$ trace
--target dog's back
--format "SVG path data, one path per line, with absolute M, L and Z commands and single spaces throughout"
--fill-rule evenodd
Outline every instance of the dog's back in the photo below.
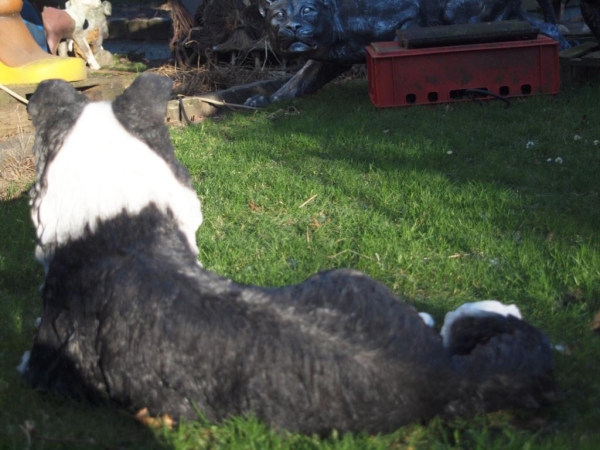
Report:
M 32 216 L 38 237 L 38 256 L 46 270 L 43 316 L 24 376 L 34 386 L 92 400 L 108 399 L 122 406 L 193 419 L 199 412 L 212 421 L 235 415 L 253 414 L 271 426 L 309 433 L 325 433 L 332 430 L 382 432 L 438 414 L 457 416 L 515 406 L 536 407 L 551 397 L 555 389 L 548 343 L 543 333 L 523 322 L 500 316 L 493 319 L 497 324 L 473 343 L 463 333 L 472 325 L 464 317 L 453 327 L 458 345 L 446 349 L 440 336 L 427 327 L 415 309 L 401 301 L 383 285 L 356 271 L 336 270 L 318 274 L 298 285 L 272 289 L 239 285 L 203 269 L 197 262 L 198 251 L 193 237 L 201 221 L 200 207 L 187 172 L 176 162 L 163 119 L 170 83 L 158 77 L 144 74 L 112 104 L 90 105 L 65 82 L 44 82 L 31 99 L 30 111 L 36 130 L 37 181 L 32 191 Z M 86 126 L 102 116 L 111 128 L 86 147 Z M 100 167 L 103 176 L 94 176 Z
M 98 224 L 95 230 L 55 250 L 42 293 L 45 305 L 42 321 L 26 375 L 31 385 L 93 400 L 109 398 L 122 406 L 146 407 L 153 413 L 194 419 L 200 410 L 211 421 L 234 415 L 253 414 L 273 426 L 310 433 L 322 433 L 332 429 L 347 430 L 390 431 L 405 423 L 434 416 L 452 396 L 457 383 L 439 337 L 429 330 L 413 308 L 401 302 L 383 286 L 356 271 L 336 271 L 321 273 L 301 285 L 278 289 L 265 289 L 238 285 L 200 268 L 174 220 L 151 205 L 135 216 L 123 214 Z M 442 386 L 435 385 L 437 379 L 445 380 Z

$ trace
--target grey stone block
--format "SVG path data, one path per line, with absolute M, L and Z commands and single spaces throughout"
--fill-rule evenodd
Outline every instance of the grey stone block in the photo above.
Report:
M 128 20 L 123 18 L 108 19 L 109 34 L 108 39 L 128 39 Z
M 169 40 L 172 35 L 172 23 L 171 19 L 167 18 L 152 18 L 148 20 L 148 32 L 150 39 L 155 40 Z
M 148 26 L 148 19 L 133 19 L 128 21 L 129 38 L 133 40 L 145 40 L 149 39 Z

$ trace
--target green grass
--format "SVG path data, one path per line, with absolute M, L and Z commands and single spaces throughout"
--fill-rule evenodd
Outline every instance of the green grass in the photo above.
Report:
M 0 205 L 0 448 L 15 449 L 26 447 L 25 421 L 32 421 L 31 448 L 202 448 L 379 449 L 398 448 L 548 449 L 597 448 L 600 444 L 600 338 L 589 329 L 594 315 L 600 308 L 600 185 L 597 180 L 600 157 L 600 85 L 595 84 L 569 89 L 556 98 L 545 96 L 513 101 L 509 109 L 499 102 L 480 105 L 474 103 L 378 110 L 370 104 L 363 81 L 328 87 L 310 98 L 276 105 L 256 113 L 240 113 L 172 133 L 178 157 L 190 171 L 203 204 L 205 221 L 197 234 L 203 264 L 210 269 L 241 282 L 273 286 L 298 282 L 319 270 L 334 267 L 355 267 L 378 279 L 441 322 L 446 311 L 466 301 L 494 298 L 518 304 L 527 319 L 547 332 L 553 342 L 568 347 L 565 354 L 556 353 L 556 374 L 566 400 L 539 412 L 502 412 L 466 421 L 413 424 L 386 436 L 336 436 L 325 440 L 270 431 L 256 421 L 236 419 L 217 425 L 201 421 L 182 424 L 174 430 L 149 430 L 109 407 L 92 407 L 33 392 L 20 384 L 15 368 L 34 335 L 33 322 L 41 307 L 37 292 L 43 274 L 33 257 L 34 238 L 25 195 Z
M 128 72 L 139 74 L 149 69 L 145 63 L 137 61 L 131 61 L 128 59 L 128 55 L 114 54 L 113 57 L 113 64 L 106 69 L 113 71 Z

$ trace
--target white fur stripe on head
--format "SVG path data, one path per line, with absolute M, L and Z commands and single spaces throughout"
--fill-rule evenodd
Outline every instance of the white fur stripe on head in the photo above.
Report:
M 494 300 L 485 300 L 480 302 L 466 303 L 455 310 L 448 312 L 445 316 L 444 323 L 440 332 L 445 347 L 449 347 L 451 340 L 451 329 L 454 322 L 459 318 L 468 316 L 475 317 L 480 317 L 488 315 L 497 314 L 506 317 L 510 315 L 520 319 L 522 318 L 520 311 L 517 306 L 513 304 L 509 305 L 505 305 L 498 301 Z
M 33 215 L 40 247 L 36 253 L 43 264 L 48 262 L 45 247 L 59 246 L 82 235 L 87 224 L 93 232 L 97 221 L 109 219 L 125 211 L 135 215 L 152 203 L 165 212 L 169 209 L 177 220 L 193 251 L 198 254 L 195 234 L 202 221 L 201 205 L 195 191 L 185 186 L 178 181 L 167 163 L 144 143 L 129 133 L 115 117 L 109 102 L 98 102 L 87 105 L 65 139 L 62 147 L 47 169 L 47 189 L 38 203 L 40 208 Z

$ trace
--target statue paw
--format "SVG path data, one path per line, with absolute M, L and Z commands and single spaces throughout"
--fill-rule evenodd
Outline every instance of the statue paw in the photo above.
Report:
M 88 63 L 91 69 L 94 70 L 98 70 L 102 67 L 97 63 L 99 62 L 93 61 L 88 61 Z
M 256 95 L 249 98 L 245 101 L 245 105 L 258 108 L 263 107 L 271 103 L 272 101 L 270 97 L 269 96 L 261 95 Z

